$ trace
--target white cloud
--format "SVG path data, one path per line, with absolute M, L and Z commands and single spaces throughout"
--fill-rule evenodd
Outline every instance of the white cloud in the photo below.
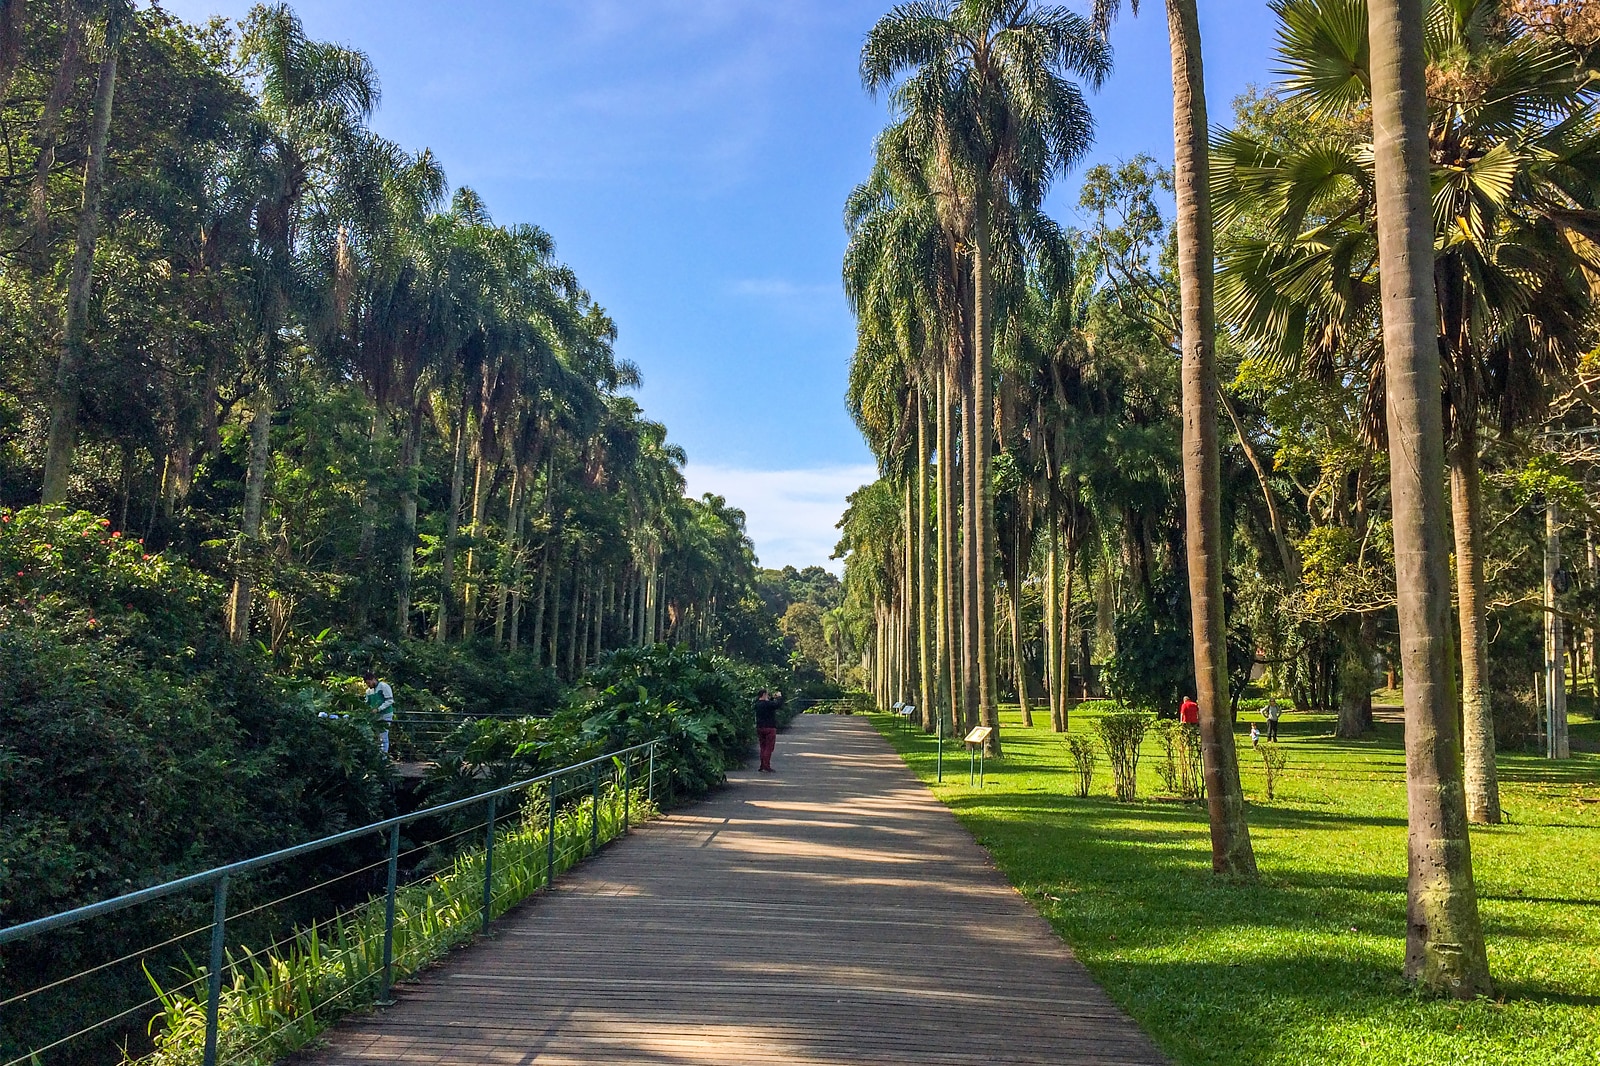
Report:
M 734 294 L 744 296 L 786 299 L 800 297 L 834 296 L 840 293 L 840 286 L 836 284 L 804 284 L 782 279 L 741 279 L 732 283 L 731 290 Z
M 838 539 L 836 525 L 845 508 L 847 495 L 877 478 L 877 469 L 869 464 L 842 465 L 790 470 L 758 470 L 690 462 L 684 469 L 689 493 L 696 496 L 708 492 L 715 493 L 745 512 L 749 532 L 763 567 L 820 565 L 838 573 L 840 562 L 828 559 Z

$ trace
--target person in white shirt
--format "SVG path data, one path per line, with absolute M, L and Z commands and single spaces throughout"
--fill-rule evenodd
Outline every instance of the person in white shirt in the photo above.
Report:
M 1275 743 L 1278 738 L 1278 725 L 1282 712 L 1274 697 L 1269 699 L 1262 712 L 1268 724 L 1268 740 Z
M 380 748 L 386 755 L 389 751 L 390 739 L 389 725 L 393 720 L 394 696 L 392 688 L 387 682 L 379 680 L 375 672 L 369 670 L 363 677 L 367 686 L 366 700 L 369 707 L 383 725 L 379 735 Z

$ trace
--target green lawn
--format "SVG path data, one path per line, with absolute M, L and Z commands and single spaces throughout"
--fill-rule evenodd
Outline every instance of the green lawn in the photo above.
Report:
M 1024 730 L 1016 713 L 1002 716 L 1006 758 L 988 763 L 987 788 L 968 787 L 966 757 L 947 746 L 945 784 L 934 784 L 934 739 L 906 732 L 885 715 L 874 721 L 1120 1003 L 1179 1064 L 1229 1066 L 1261 1064 L 1483 1066 L 1600 1064 L 1600 756 L 1586 753 L 1560 765 L 1522 754 L 1501 757 L 1502 799 L 1512 823 L 1473 833 L 1474 861 L 1497 998 L 1464 1004 L 1417 996 L 1402 981 L 1405 888 L 1405 802 L 1400 729 L 1390 724 L 1362 742 L 1335 741 L 1330 718 L 1290 714 L 1281 729 L 1289 763 L 1274 803 L 1266 803 L 1260 759 L 1249 747 L 1247 718 L 1240 734 L 1240 758 L 1261 882 L 1250 886 L 1220 883 L 1211 873 L 1204 808 L 1156 798 L 1155 737 L 1146 738 L 1137 804 L 1115 803 L 1103 753 L 1090 799 L 1074 797 L 1064 742 L 1045 727 Z M 1078 712 L 1071 728 L 1087 731 L 1092 712 Z

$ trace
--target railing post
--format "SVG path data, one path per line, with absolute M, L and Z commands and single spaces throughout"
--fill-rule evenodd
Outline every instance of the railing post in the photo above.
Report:
M 591 854 L 598 849 L 598 818 L 600 767 L 597 763 L 592 770 L 591 805 Z
M 385 928 L 383 946 L 383 964 L 379 1002 L 385 1004 L 389 1003 L 392 985 L 393 937 L 396 904 L 398 859 L 400 838 L 400 827 L 397 823 L 391 827 L 387 868 L 385 916 Z
M 655 742 L 651 741 L 648 748 L 649 758 L 649 764 L 647 790 L 647 797 L 649 802 L 653 804 L 654 787 Z
M 228 878 L 225 873 L 215 882 L 213 924 L 209 966 L 205 1040 L 203 1058 L 204 1066 L 215 1066 L 217 1055 L 219 1013 L 224 952 Z
M 622 773 L 623 803 L 623 835 L 629 833 L 631 789 L 631 755 L 623 762 Z
M 492 895 L 493 853 L 495 829 L 496 797 L 491 797 L 488 801 L 488 808 L 486 828 L 486 846 L 482 912 L 482 931 L 486 933 L 490 922 Z
M 548 792 L 547 833 L 547 862 L 546 885 L 547 890 L 553 886 L 555 855 L 556 827 L 556 801 L 557 797 L 556 784 L 557 778 L 552 777 L 547 787 Z

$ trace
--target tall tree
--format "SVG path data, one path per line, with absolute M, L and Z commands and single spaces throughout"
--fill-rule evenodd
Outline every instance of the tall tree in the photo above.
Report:
M 1218 385 L 1215 357 L 1214 286 L 1214 237 L 1211 213 L 1208 129 L 1198 12 L 1195 0 L 1166 0 L 1172 65 L 1175 150 L 1174 187 L 1177 204 L 1177 248 L 1181 311 L 1183 441 L 1182 448 L 1185 497 L 1185 535 L 1192 622 L 1196 694 L 1201 710 L 1201 731 L 1214 872 L 1251 879 L 1257 874 L 1248 828 L 1234 742 L 1228 676 L 1223 570 L 1227 551 L 1221 517 L 1221 482 L 1217 419 Z M 1104 29 L 1117 11 L 1119 0 L 1095 0 L 1095 22 Z
M 1490 991 L 1490 979 L 1473 878 L 1456 722 L 1454 647 L 1449 621 L 1448 540 L 1446 535 L 1444 430 L 1439 399 L 1442 389 L 1433 285 L 1433 230 L 1430 207 L 1429 128 L 1422 0 L 1372 0 L 1369 6 L 1374 166 L 1397 586 L 1405 705 L 1409 829 L 1406 975 L 1424 987 L 1467 999 Z
M 991 459 L 993 451 L 997 236 L 1009 230 L 1012 213 L 1036 207 L 1055 176 L 1081 158 L 1092 139 L 1092 120 L 1076 79 L 1098 86 L 1109 71 L 1111 54 L 1084 18 L 1062 7 L 1023 0 L 946 0 L 899 5 L 872 27 L 861 53 L 862 82 L 873 92 L 891 89 L 939 204 L 939 213 L 953 244 L 964 251 L 970 274 L 970 373 L 963 385 L 963 437 L 966 504 L 963 571 L 967 647 L 977 666 L 970 676 L 980 723 L 990 727 L 990 749 L 1000 752 L 995 665 L 995 526 Z
M 70 271 L 53 391 L 41 497 L 44 504 L 59 504 L 66 496 L 76 445 L 85 328 L 90 308 L 93 266 L 100 225 L 100 201 L 104 184 L 121 41 L 129 14 L 122 0 L 111 0 L 105 9 L 103 50 L 89 122 L 88 150 L 84 168 L 82 199 L 78 212 L 75 247 Z

